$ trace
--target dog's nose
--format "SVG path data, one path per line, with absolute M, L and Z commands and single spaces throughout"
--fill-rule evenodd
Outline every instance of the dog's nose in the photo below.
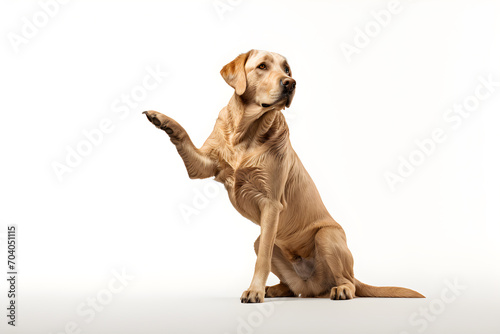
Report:
M 281 86 L 283 86 L 285 90 L 289 91 L 287 92 L 291 92 L 295 89 L 296 85 L 296 81 L 294 79 L 287 77 L 288 78 L 281 79 L 280 82 Z

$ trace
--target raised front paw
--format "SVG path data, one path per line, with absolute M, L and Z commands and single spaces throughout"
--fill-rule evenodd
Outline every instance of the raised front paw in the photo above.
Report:
M 152 123 L 158 128 L 163 130 L 169 135 L 172 142 L 176 143 L 182 140 L 185 131 L 176 121 L 169 117 L 163 114 L 153 110 L 152 110 L 142 112 L 145 114 L 150 122 Z
M 249 289 L 249 290 L 244 291 L 240 299 L 242 304 L 243 303 L 260 303 L 264 302 L 265 290 L 260 291 L 254 290 Z

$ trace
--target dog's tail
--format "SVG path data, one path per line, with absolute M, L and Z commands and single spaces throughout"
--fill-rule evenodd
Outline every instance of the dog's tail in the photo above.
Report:
M 383 297 L 406 298 L 426 298 L 422 294 L 410 289 L 399 287 L 378 287 L 365 284 L 356 279 L 355 280 L 355 295 L 358 297 Z

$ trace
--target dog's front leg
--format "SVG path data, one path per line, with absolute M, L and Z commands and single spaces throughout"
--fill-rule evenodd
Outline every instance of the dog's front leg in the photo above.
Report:
M 216 169 L 216 162 L 211 159 L 201 150 L 195 147 L 185 129 L 181 125 L 171 118 L 158 112 L 150 110 L 142 112 L 147 116 L 149 121 L 153 123 L 157 127 L 165 131 L 169 135 L 170 139 L 175 146 L 185 165 L 189 176 L 191 179 L 202 178 L 207 178 L 215 175 Z
M 265 285 L 271 269 L 271 263 L 272 253 L 275 241 L 278 226 L 279 216 L 282 206 L 278 201 L 265 201 L 261 206 L 261 217 L 260 221 L 261 231 L 260 239 L 255 268 L 254 275 L 248 290 L 244 291 L 240 299 L 242 303 L 259 303 L 264 301 L 265 291 Z

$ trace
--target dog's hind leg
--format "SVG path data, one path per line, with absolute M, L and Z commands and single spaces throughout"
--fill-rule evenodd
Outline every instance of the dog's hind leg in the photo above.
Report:
M 330 299 L 351 299 L 355 297 L 355 291 L 353 267 L 353 257 L 347 246 L 345 234 L 343 230 L 340 226 L 330 226 L 321 228 L 317 233 L 315 237 L 315 241 L 319 258 L 323 260 L 334 279 L 335 283 L 330 292 Z
M 158 112 L 150 110 L 143 112 L 147 117 L 150 122 L 160 129 L 164 130 L 169 135 L 170 139 L 175 146 L 186 167 L 189 177 L 193 179 L 200 178 L 207 178 L 215 175 L 216 171 L 216 162 L 211 159 L 203 150 L 195 147 L 185 129 L 181 125 L 171 118 Z
M 271 286 L 266 286 L 265 295 L 266 298 L 281 297 L 295 297 L 296 295 L 291 291 L 289 287 L 286 283 L 280 282 L 279 284 Z

